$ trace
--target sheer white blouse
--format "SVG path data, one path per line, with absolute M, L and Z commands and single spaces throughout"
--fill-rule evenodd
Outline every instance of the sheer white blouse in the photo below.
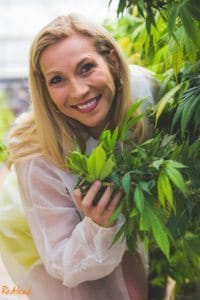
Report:
M 88 217 L 84 217 L 76 206 L 72 194 L 73 189 L 76 183 L 76 176 L 68 174 L 56 167 L 42 156 L 29 160 L 25 160 L 15 164 L 20 190 L 21 198 L 32 236 L 40 258 L 30 269 L 25 271 L 10 258 L 5 258 L 5 262 L 14 281 L 24 289 L 31 289 L 29 298 L 33 300 L 109 300 L 144 300 L 143 296 L 139 297 L 135 291 L 141 283 L 139 271 L 137 279 L 137 266 L 126 250 L 126 243 L 124 239 L 120 239 L 111 247 L 112 240 L 124 221 L 122 215 L 113 227 L 104 228 L 96 224 Z M 133 66 L 131 70 L 132 97 L 136 99 L 147 96 L 146 106 L 152 105 L 154 97 L 154 81 L 150 72 L 145 69 Z M 97 142 L 90 137 L 87 144 L 87 152 L 90 152 Z M 146 264 L 143 253 L 142 255 L 143 263 Z M 143 251 L 138 248 L 138 252 Z

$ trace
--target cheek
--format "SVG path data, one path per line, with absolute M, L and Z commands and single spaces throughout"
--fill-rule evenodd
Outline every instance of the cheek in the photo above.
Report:
M 111 94 L 115 94 L 115 84 L 111 74 L 108 72 L 104 72 L 104 73 L 98 76 L 93 77 L 91 82 L 93 86 L 100 89 L 104 89 Z
M 58 88 L 54 89 L 50 89 L 52 88 L 48 89 L 49 94 L 53 102 L 57 104 L 57 105 L 61 105 L 63 101 L 64 96 L 63 91 L 63 90 Z

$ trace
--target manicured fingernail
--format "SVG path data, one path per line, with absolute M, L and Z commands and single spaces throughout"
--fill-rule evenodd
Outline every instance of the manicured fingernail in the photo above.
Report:
M 101 185 L 101 181 L 95 181 L 95 186 L 100 187 Z

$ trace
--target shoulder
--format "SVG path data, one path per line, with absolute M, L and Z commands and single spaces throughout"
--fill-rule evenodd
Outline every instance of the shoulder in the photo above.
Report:
M 41 156 L 31 157 L 33 158 L 22 159 L 18 161 L 15 163 L 15 167 L 17 171 L 17 173 L 26 178 L 40 178 L 41 182 L 46 176 L 51 177 L 57 178 L 61 177 L 59 175 L 62 171 L 44 157 L 45 156 L 39 155 Z
M 160 91 L 160 83 L 154 76 L 153 72 L 143 67 L 135 65 L 129 65 L 130 75 L 131 94 L 131 98 L 136 101 L 138 100 L 146 97 L 144 104 L 146 108 L 153 105 L 156 101 L 158 99 Z
M 48 187 L 49 190 L 54 189 L 62 189 L 71 193 L 76 183 L 76 177 L 72 174 L 68 174 L 63 170 L 59 168 L 43 156 L 39 156 L 29 159 L 24 159 L 16 163 L 15 166 L 17 173 L 19 183 L 23 186 L 34 186 L 38 188 Z

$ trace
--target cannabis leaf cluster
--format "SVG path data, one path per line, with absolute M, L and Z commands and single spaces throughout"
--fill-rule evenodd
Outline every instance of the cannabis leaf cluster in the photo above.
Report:
M 142 115 L 136 118 L 132 117 L 140 104 L 140 102 L 132 105 L 127 114 L 121 132 L 118 127 L 112 132 L 109 130 L 104 130 L 101 135 L 97 146 L 88 157 L 81 153 L 79 149 L 74 150 L 68 160 L 68 167 L 79 176 L 78 186 L 85 193 L 93 181 L 97 180 L 101 180 L 104 187 L 113 182 L 116 190 L 123 190 L 123 198 L 119 206 L 111 217 L 112 221 L 117 220 L 120 214 L 124 214 L 126 221 L 115 237 L 114 242 L 122 235 L 126 238 L 127 244 L 131 251 L 135 250 L 135 242 L 138 235 L 147 248 L 157 249 L 163 253 L 168 260 L 170 260 L 170 248 L 172 255 L 173 247 L 177 247 L 177 240 L 184 237 L 187 232 L 187 227 L 182 231 L 180 220 L 183 214 L 186 215 L 189 209 L 191 214 L 193 208 L 188 197 L 189 192 L 188 187 L 188 179 L 185 175 L 185 171 L 188 167 L 181 162 L 176 160 L 175 152 L 178 148 L 174 135 L 163 135 L 162 132 L 156 134 L 150 139 L 139 145 L 130 140 L 130 131 L 132 127 Z M 173 224 L 176 224 L 176 228 L 173 228 Z

